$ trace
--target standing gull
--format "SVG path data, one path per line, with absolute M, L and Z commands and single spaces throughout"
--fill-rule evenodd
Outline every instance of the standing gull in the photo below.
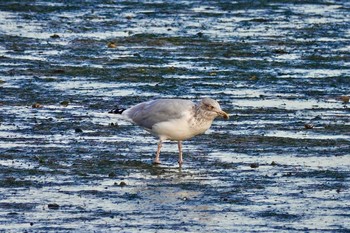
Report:
M 178 161 L 180 168 L 183 162 L 182 155 L 182 141 L 203 133 L 209 129 L 214 119 L 218 116 L 228 119 L 229 115 L 221 109 L 220 105 L 216 100 L 209 98 L 205 98 L 196 104 L 189 100 L 179 99 L 158 99 L 140 103 L 127 109 L 113 109 L 108 113 L 118 114 L 128 121 L 140 126 L 155 136 L 159 137 L 158 149 L 154 160 L 154 164 L 160 164 L 159 156 L 163 140 L 169 140 L 178 141 L 179 159 Z

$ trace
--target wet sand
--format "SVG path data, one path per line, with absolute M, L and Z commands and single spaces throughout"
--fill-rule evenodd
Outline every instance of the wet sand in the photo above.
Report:
M 350 126 L 349 109 L 350 51 L 349 16 L 350 4 L 346 1 L 310 1 L 291 3 L 287 1 L 238 2 L 224 1 L 113 1 L 105 0 L 74 3 L 64 1 L 0 2 L 0 232 L 349 232 Z M 154 98 L 181 98 L 197 100 L 205 96 L 216 98 L 231 116 L 229 121 L 217 120 L 207 133 L 184 142 L 184 166 L 178 170 L 176 142 L 164 143 L 161 155 L 162 165 L 152 166 L 157 140 L 141 129 L 108 115 L 107 111 L 115 106 L 126 107 Z

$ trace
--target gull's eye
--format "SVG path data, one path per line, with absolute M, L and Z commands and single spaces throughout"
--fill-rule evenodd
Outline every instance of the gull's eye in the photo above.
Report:
M 205 105 L 208 110 L 213 110 L 215 108 L 211 105 L 207 104 Z

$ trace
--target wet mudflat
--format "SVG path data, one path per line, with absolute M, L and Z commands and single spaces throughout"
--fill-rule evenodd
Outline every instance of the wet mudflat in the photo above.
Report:
M 349 109 L 350 47 L 350 5 L 348 1 L 219 1 L 103 1 L 19 1 L 1 1 L 0 9 L 0 232 L 87 232 L 335 232 L 350 232 L 350 197 L 350 113 Z M 105 114 L 116 105 L 127 107 L 142 101 L 162 97 L 173 98 L 178 97 L 197 100 L 205 96 L 216 98 L 231 116 L 229 121 L 217 120 L 208 132 L 184 143 L 184 165 L 181 171 L 177 166 L 177 143 L 165 143 L 161 153 L 162 166 L 152 166 L 157 140 L 141 129 Z

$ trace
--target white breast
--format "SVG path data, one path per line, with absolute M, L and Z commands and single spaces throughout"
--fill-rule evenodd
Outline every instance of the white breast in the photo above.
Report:
M 179 119 L 175 119 L 168 121 L 158 123 L 153 126 L 151 132 L 152 133 L 160 137 L 161 140 L 165 140 L 165 139 L 181 141 L 184 140 L 191 138 L 199 134 L 203 134 L 211 125 L 212 121 L 210 122 L 205 122 L 205 124 L 198 124 L 199 122 L 190 121 L 186 119 L 181 118 Z

